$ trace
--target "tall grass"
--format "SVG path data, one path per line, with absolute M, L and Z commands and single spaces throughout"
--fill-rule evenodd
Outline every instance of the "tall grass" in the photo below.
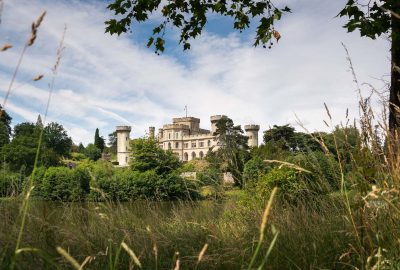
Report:
M 364 99 L 349 56 L 348 58 L 360 98 L 360 121 L 359 128 L 361 135 L 360 147 L 354 150 L 347 140 L 346 128 L 349 120 L 343 126 L 345 149 L 339 149 L 339 138 L 334 136 L 335 153 L 330 153 L 321 137 L 313 137 L 320 143 L 326 155 L 335 155 L 340 179 L 340 192 L 316 196 L 302 196 L 294 201 L 274 200 L 277 188 L 266 196 L 239 190 L 239 197 L 222 200 L 195 202 L 160 202 L 140 201 L 132 203 L 57 203 L 32 200 L 31 195 L 35 173 L 34 169 L 22 200 L 0 200 L 0 268 L 35 269 L 130 269 L 134 268 L 153 269 L 394 269 L 400 268 L 400 213 L 399 190 L 400 179 L 399 160 L 399 139 L 388 130 L 385 109 L 379 121 L 372 108 L 370 95 Z M 33 44 L 36 37 L 36 31 L 44 15 L 33 24 L 32 33 L 25 46 L 17 66 L 17 72 L 27 47 Z M 62 40 L 57 55 L 45 116 L 48 110 L 63 46 Z M 282 161 L 271 160 L 272 163 L 279 163 L 307 173 L 313 173 L 297 165 Z M 328 106 L 325 106 L 329 120 L 326 125 L 333 127 L 333 121 Z M 5 105 L 17 73 L 13 77 L 3 105 Z M 40 153 L 40 141 L 35 163 Z

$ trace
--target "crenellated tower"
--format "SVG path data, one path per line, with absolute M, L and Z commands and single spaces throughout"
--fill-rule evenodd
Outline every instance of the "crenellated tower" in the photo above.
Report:
M 257 147 L 258 145 L 258 134 L 260 127 L 259 125 L 251 124 L 249 125 L 245 125 L 244 127 L 246 134 L 247 137 L 248 135 L 248 146 L 251 147 Z
M 117 137 L 117 160 L 119 164 L 119 166 L 128 166 L 129 162 L 130 151 L 129 150 L 130 137 L 131 127 L 129 126 L 118 126 L 116 127 Z

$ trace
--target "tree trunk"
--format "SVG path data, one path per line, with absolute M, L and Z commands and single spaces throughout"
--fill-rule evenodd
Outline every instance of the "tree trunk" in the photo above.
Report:
M 400 19 L 392 14 L 391 18 L 392 28 L 392 34 L 391 63 L 391 83 L 389 103 L 389 128 L 394 140 L 398 141 L 400 134 Z M 400 3 L 394 6 L 392 11 L 400 15 Z

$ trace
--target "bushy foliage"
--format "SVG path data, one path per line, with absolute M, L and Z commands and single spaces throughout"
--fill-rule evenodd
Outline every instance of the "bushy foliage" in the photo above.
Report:
M 153 169 L 156 173 L 161 175 L 168 174 L 178 169 L 181 165 L 181 164 L 178 158 L 171 150 L 165 151 L 159 147 L 158 143 L 155 139 L 151 138 L 139 138 L 132 141 L 131 146 L 132 156 L 130 165 L 133 170 L 141 172 L 145 172 Z
M 22 174 L 10 172 L 8 171 L 3 171 L 1 172 L 0 173 L 0 197 L 4 197 L 15 196 L 19 195 L 23 189 L 24 176 Z
M 155 170 L 149 170 L 144 172 L 136 171 L 124 168 L 114 168 L 110 170 L 106 168 L 100 169 L 93 169 L 93 175 L 92 186 L 95 188 L 91 195 L 91 198 L 96 200 L 109 199 L 115 201 L 122 201 L 142 199 L 161 200 L 170 200 L 191 198 L 192 199 L 197 197 L 194 185 L 191 181 L 186 181 L 177 174 L 173 173 L 162 175 L 158 174 Z
M 64 167 L 51 167 L 46 170 L 41 182 L 39 177 L 36 182 L 40 182 L 40 195 L 43 199 L 57 201 L 80 201 L 84 200 L 89 192 L 90 188 L 89 184 L 90 180 L 90 176 L 88 172 L 84 170 L 80 169 L 71 169 Z
M 98 160 L 101 156 L 101 150 L 93 144 L 88 144 L 85 150 L 85 154 L 89 159 L 94 161 Z
M 293 202 L 299 199 L 305 199 L 303 198 L 312 192 L 309 189 L 307 184 L 308 180 L 306 173 L 300 172 L 294 169 L 287 167 L 280 168 L 274 168 L 265 175 L 258 180 L 256 187 L 256 189 L 261 196 L 267 196 L 274 187 L 279 187 L 279 196 L 286 201 Z
M 245 180 L 246 185 L 252 182 L 253 182 L 257 181 L 259 177 L 263 176 L 267 171 L 269 167 L 266 164 L 260 157 L 256 156 L 246 162 L 244 169 L 243 176 L 244 182 Z
M 308 188 L 314 192 L 321 194 L 322 193 L 328 193 L 340 189 L 341 179 L 340 171 L 340 167 L 338 162 L 333 155 L 327 154 L 318 151 L 316 152 L 303 153 L 288 157 L 286 161 L 294 164 L 304 169 L 308 170 L 311 173 L 307 175 L 308 180 Z

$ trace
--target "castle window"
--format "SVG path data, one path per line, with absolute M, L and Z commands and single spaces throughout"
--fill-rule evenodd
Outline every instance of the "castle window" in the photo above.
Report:
M 175 139 L 178 139 L 178 133 L 176 131 L 175 135 Z
M 184 153 L 184 161 L 188 161 L 188 153 Z
M 191 146 L 192 148 L 196 148 L 196 142 L 192 142 Z
M 184 143 L 184 148 L 189 148 L 189 143 Z
M 126 141 L 128 141 L 128 137 L 126 137 Z
M 171 143 L 169 141 L 168 145 L 168 149 L 171 149 Z
M 199 142 L 199 147 L 204 147 L 204 142 Z
M 194 152 L 193 151 L 191 157 L 192 155 L 192 159 L 195 159 L 196 157 L 196 153 Z
M 200 159 L 203 159 L 204 155 L 202 151 L 200 151 L 199 155 Z
M 171 139 L 171 133 L 168 133 L 168 139 Z
M 175 148 L 179 148 L 179 142 L 176 142 L 175 144 Z
M 249 139 L 252 139 L 254 137 L 250 136 L 249 135 Z
M 211 142 L 212 141 L 208 140 L 208 147 L 211 147 Z

